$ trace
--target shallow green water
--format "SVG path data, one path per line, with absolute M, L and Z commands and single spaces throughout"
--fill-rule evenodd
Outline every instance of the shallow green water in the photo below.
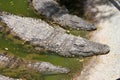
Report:
M 54 53 L 52 54 L 52 53 L 42 53 L 34 50 L 32 46 L 29 45 L 23 45 L 22 42 L 18 42 L 19 40 L 18 41 L 16 39 L 10 39 L 10 38 L 8 38 L 8 35 L 6 35 L 5 33 L 0 33 L 0 51 L 6 52 L 10 54 L 15 55 L 16 57 L 21 57 L 21 58 L 27 59 L 27 60 L 46 61 L 46 62 L 49 62 L 55 65 L 58 65 L 58 66 L 63 66 L 63 67 L 66 67 L 69 68 L 71 71 L 69 74 L 59 74 L 59 75 L 44 75 L 42 76 L 41 75 L 39 76 L 38 75 L 33 77 L 33 78 L 35 77 L 39 77 L 39 79 L 38 80 L 41 80 L 41 77 L 43 80 L 56 80 L 57 79 L 57 80 L 63 80 L 64 77 L 64 80 L 69 80 L 69 78 L 73 76 L 73 74 L 75 74 L 76 72 L 79 71 L 81 68 L 82 67 L 82 63 L 79 62 L 79 58 L 65 58 L 54 54 Z M 16 77 L 16 76 L 14 76 L 12 74 L 16 74 L 17 75 L 18 73 L 14 73 L 14 71 L 13 72 L 11 72 L 12 74 L 8 74 L 8 73 L 10 73 L 9 71 L 8 73 L 6 72 L 6 69 L 4 68 L 5 69 L 5 72 L 1 74 L 5 74 L 6 75 L 7 74 L 8 77 L 9 76 L 12 75 L 12 77 Z M 5 48 L 8 48 L 8 50 L 5 50 Z M 17 70 L 18 71 L 18 70 Z M 18 77 L 19 77 L 19 76 Z M 33 79 L 34 80 L 34 79 Z
M 37 17 L 38 17 L 33 11 L 31 8 L 30 9 L 27 3 L 27 0 L 0 0 L 0 10 L 6 11 L 12 13 L 23 16 Z
M 7 52 L 19 57 L 23 57 L 22 58 L 31 60 L 44 61 L 51 62 L 52 64 L 61 66 L 69 68 L 72 71 L 68 74 L 64 74 L 52 75 L 43 75 L 37 76 L 39 75 L 32 77 L 34 78 L 29 80 L 35 80 L 34 77 L 38 77 L 38 80 L 70 80 L 70 78 L 82 68 L 82 63 L 80 62 L 79 61 L 80 58 L 66 58 L 49 53 L 41 53 L 34 50 L 33 49 L 31 46 L 27 45 L 22 45 L 22 43 L 16 43 L 12 40 L 7 38 L 3 33 L 0 33 L 0 50 L 5 51 L 5 47 L 6 48 L 8 48 L 8 51 L 5 52 Z M 41 18 L 33 12 L 33 10 L 28 7 L 27 0 L 0 0 L 0 10 L 12 13 L 18 15 L 32 17 L 34 17 Z M 13 75 L 12 77 L 14 77 Z M 78 36 L 78 33 L 77 34 Z

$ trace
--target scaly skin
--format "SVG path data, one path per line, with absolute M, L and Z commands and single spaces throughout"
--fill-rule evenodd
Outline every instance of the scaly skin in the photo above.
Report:
M 1 18 L 3 23 L 4 23 L 14 32 L 21 38 L 24 40 L 29 41 L 33 44 L 36 45 L 38 45 L 38 49 L 41 48 L 43 48 L 47 50 L 53 51 L 60 55 L 67 57 L 71 57 L 88 56 L 99 55 L 108 53 L 110 50 L 108 46 L 106 45 L 101 44 L 90 41 L 80 37 L 75 36 L 68 34 L 65 33 L 65 30 L 59 27 L 53 27 L 48 24 L 45 22 L 39 19 L 35 19 L 26 17 L 22 17 L 14 15 L 3 13 L 2 14 L 0 17 Z

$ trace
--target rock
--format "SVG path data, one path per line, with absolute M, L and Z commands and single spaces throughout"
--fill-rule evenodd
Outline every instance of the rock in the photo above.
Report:
M 73 57 L 78 56 L 76 57 L 83 56 L 89 56 L 101 54 L 105 54 L 109 52 L 110 49 L 109 48 L 107 45 L 105 45 L 93 42 L 80 37 L 75 36 L 68 34 L 65 33 L 65 30 L 57 26 L 55 27 L 53 27 L 48 24 L 40 19 L 35 19 L 26 17 L 22 17 L 14 15 L 3 13 L 2 13 L 0 17 L 1 19 L 2 17 L 2 22 L 6 24 L 12 31 L 16 33 L 16 35 L 17 35 L 24 40 L 29 41 L 33 44 L 36 45 L 37 45 L 37 47 L 43 48 L 47 50 L 53 51 L 62 56 L 69 57 Z
M 49 19 L 51 19 L 57 23 L 63 26 L 67 26 L 71 28 L 75 29 L 79 30 L 77 29 L 88 30 L 95 30 L 96 28 L 96 26 L 95 26 L 89 22 L 86 21 L 79 17 L 78 16 L 69 14 L 68 10 L 64 7 L 62 7 L 54 0 L 31 0 L 31 3 L 33 7 L 35 10 L 36 11 L 40 14 L 48 18 Z
M 29 69 L 34 70 L 38 72 L 46 73 L 49 74 L 47 73 L 51 74 L 64 73 L 68 73 L 70 70 L 69 69 L 58 66 L 55 66 L 48 62 L 35 62 L 22 60 L 22 59 L 10 56 L 9 56 L 6 54 L 0 54 L 0 66 L 10 68 L 15 68 L 16 70 L 16 67 L 26 68 Z

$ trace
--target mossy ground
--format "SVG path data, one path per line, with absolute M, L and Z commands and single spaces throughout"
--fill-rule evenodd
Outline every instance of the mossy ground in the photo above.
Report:
M 55 65 L 66 67 L 70 69 L 72 71 L 68 74 L 64 74 L 50 75 L 43 74 L 39 73 L 29 70 L 24 70 L 20 68 L 13 70 L 15 69 L 7 68 L 0 68 L 0 74 L 1 74 L 12 77 L 19 78 L 23 78 L 25 74 L 28 77 L 27 80 L 69 80 L 78 72 L 82 69 L 82 62 L 80 60 L 83 58 L 68 58 L 62 57 L 50 52 L 41 52 L 34 50 L 34 47 L 28 44 L 24 44 L 24 41 L 20 40 L 14 38 L 13 35 L 7 33 L 7 28 L 6 28 L 1 32 L 0 33 L 0 51 L 10 53 L 8 54 L 13 55 L 24 59 L 29 60 L 44 61 L 49 62 Z M 33 17 L 40 18 L 40 16 L 36 15 L 32 9 L 28 6 L 27 0 L 0 0 L 0 10 L 12 13 L 13 14 L 19 15 L 22 16 Z M 71 34 L 78 35 L 76 36 L 81 36 L 85 37 L 87 32 L 85 31 L 83 31 L 69 30 Z M 5 48 L 8 48 L 8 50 L 5 50 Z

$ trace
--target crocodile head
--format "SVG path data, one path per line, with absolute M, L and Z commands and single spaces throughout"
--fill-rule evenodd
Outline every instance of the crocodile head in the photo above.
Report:
M 82 39 L 82 40 L 77 39 L 73 45 L 70 49 L 69 52 L 71 55 L 78 56 L 85 56 L 83 57 L 89 56 L 98 55 L 107 54 L 110 50 L 109 46 L 103 44 L 97 43 L 83 39 L 85 40 Z

